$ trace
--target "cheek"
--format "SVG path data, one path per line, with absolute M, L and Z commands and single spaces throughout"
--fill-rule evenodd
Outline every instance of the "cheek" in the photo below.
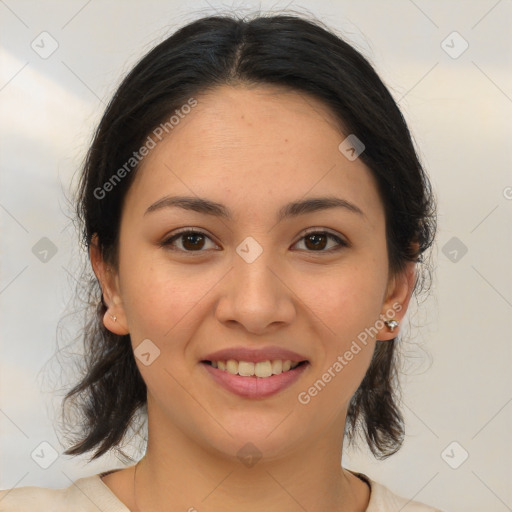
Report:
M 325 348 L 326 352 L 330 352 L 332 348 L 340 349 L 349 341 L 355 338 L 360 332 L 374 324 L 380 315 L 386 284 L 386 270 L 376 262 L 372 264 L 356 265 L 344 264 L 321 275 L 301 277 L 297 293 L 303 301 L 315 314 L 325 329 L 327 344 Z
M 195 279 L 190 279 L 191 275 L 185 275 L 176 267 L 171 266 L 169 262 L 159 254 L 156 258 L 153 251 L 145 250 L 138 245 L 127 242 L 121 247 L 119 267 L 121 278 L 120 286 L 124 310 L 128 319 L 129 327 L 133 342 L 137 344 L 141 339 L 149 338 L 161 343 L 171 335 L 176 327 L 180 322 L 199 300 L 201 295 L 201 289 Z
M 318 337 L 317 364 L 298 397 L 299 403 L 307 407 L 310 415 L 324 417 L 326 410 L 331 411 L 328 416 L 334 418 L 341 414 L 360 384 L 369 366 L 375 347 L 375 340 L 370 328 L 375 325 L 381 311 L 384 283 L 379 271 L 369 272 L 367 267 L 360 270 L 352 266 L 350 272 L 346 271 L 331 274 L 323 280 L 317 278 L 315 286 L 321 285 L 321 291 L 309 297 L 309 303 L 319 326 Z M 306 296 L 306 286 L 311 283 L 304 282 L 303 296 Z
M 139 338 L 151 338 L 162 347 L 169 344 L 169 340 L 176 340 L 180 339 L 178 335 L 186 327 L 188 315 L 192 315 L 195 308 L 199 307 L 200 294 L 184 290 L 176 280 L 166 281 L 156 278 L 155 274 L 147 271 L 138 282 L 134 282 L 132 286 L 125 296 L 124 306 L 129 323 L 130 332 L 134 342 Z M 142 279 L 145 275 L 146 279 Z
M 139 249 L 134 244 L 126 243 L 120 263 L 121 287 L 123 306 L 128 322 L 128 326 L 134 348 L 144 339 L 151 339 L 164 355 L 172 353 L 177 354 L 181 352 L 182 357 L 187 344 L 194 338 L 195 330 L 199 327 L 200 321 L 206 317 L 212 306 L 209 302 L 208 292 L 214 289 L 219 280 L 219 270 L 200 265 L 177 263 L 166 257 L 164 253 Z M 178 358 L 172 358 L 173 362 Z

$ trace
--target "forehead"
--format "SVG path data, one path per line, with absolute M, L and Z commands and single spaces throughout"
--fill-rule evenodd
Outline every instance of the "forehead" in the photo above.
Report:
M 300 92 L 267 86 L 222 86 L 198 97 L 198 105 L 189 117 L 185 118 L 175 136 L 175 145 L 185 144 L 193 148 L 203 155 L 212 155 L 216 152 L 221 152 L 224 158 L 238 159 L 251 154 L 259 154 L 258 162 L 266 163 L 266 153 L 272 151 L 271 161 L 278 154 L 286 154 L 289 160 L 289 152 L 301 149 L 319 147 L 320 140 L 325 147 L 331 142 L 336 143 L 341 137 L 340 123 L 325 105 L 318 100 Z M 328 133 L 333 140 L 324 140 Z M 174 144 L 169 136 L 169 144 Z
M 380 208 L 380 199 L 371 173 L 360 159 L 350 161 L 337 148 L 347 135 L 343 133 L 341 124 L 330 110 L 320 101 L 303 93 L 267 86 L 222 86 L 196 97 L 197 105 L 187 114 L 182 116 L 172 130 L 143 160 L 128 195 L 140 208 L 168 193 L 180 192 L 209 198 L 224 203 L 228 193 L 237 203 L 267 206 L 273 210 L 272 201 L 289 201 L 312 195 L 338 192 L 364 209 Z

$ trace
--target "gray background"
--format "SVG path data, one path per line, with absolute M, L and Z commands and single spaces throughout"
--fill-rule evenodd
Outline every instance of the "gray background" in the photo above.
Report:
M 409 340 L 404 342 L 403 408 L 407 422 L 407 439 L 402 450 L 385 462 L 376 462 L 365 449 L 346 451 L 344 466 L 367 474 L 399 493 L 453 512 L 512 510 L 511 434 L 512 430 L 511 338 L 512 278 L 510 259 L 512 240 L 510 225 L 512 204 L 511 145 L 512 128 L 511 0 L 451 1 L 395 0 L 391 1 L 209 2 L 147 1 L 86 1 L 48 2 L 0 0 L 0 109 L 1 126 L 0 225 L 1 231 L 0 306 L 1 360 L 0 397 L 0 488 L 30 485 L 65 487 L 77 478 L 123 465 L 113 454 L 87 466 L 85 458 L 65 457 L 55 428 L 62 385 L 70 385 L 73 375 L 60 374 L 57 345 L 70 342 L 79 328 L 73 316 L 58 322 L 77 305 L 70 303 L 83 258 L 69 217 L 68 192 L 106 102 L 123 76 L 146 51 L 178 27 L 205 14 L 233 9 L 240 13 L 287 9 L 313 14 L 338 30 L 370 59 L 402 108 L 435 188 L 439 203 L 439 235 L 433 254 L 437 266 L 430 297 L 410 312 Z

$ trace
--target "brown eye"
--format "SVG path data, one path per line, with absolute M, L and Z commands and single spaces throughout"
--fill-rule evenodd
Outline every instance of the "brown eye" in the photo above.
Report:
M 328 237 L 322 233 L 317 234 L 310 234 L 305 237 L 305 243 L 307 248 L 315 250 L 318 249 L 324 249 L 327 243 Z
M 182 235 L 182 244 L 184 248 L 188 250 L 192 250 L 201 249 L 204 245 L 205 240 L 202 234 L 191 233 L 191 234 Z
M 328 232 L 317 231 L 315 232 L 311 232 L 305 235 L 298 243 L 303 241 L 307 251 L 310 252 L 328 252 L 338 250 L 349 245 L 339 237 L 335 235 Z M 333 240 L 335 244 L 328 247 L 328 240 Z
M 167 247 L 185 252 L 206 252 L 202 250 L 205 246 L 208 240 L 212 241 L 207 235 L 201 232 L 189 230 L 180 232 L 165 240 L 161 245 Z M 178 244 L 174 243 L 178 241 Z

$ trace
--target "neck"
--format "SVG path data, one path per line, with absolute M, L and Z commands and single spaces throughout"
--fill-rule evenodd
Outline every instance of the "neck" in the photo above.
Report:
M 184 432 L 172 427 L 161 429 L 163 417 L 154 422 L 160 428 L 152 429 L 153 422 L 148 420 L 148 444 L 146 454 L 138 465 L 135 484 L 135 499 L 141 512 L 185 510 L 190 511 L 239 511 L 242 503 L 244 512 L 293 510 L 314 512 L 328 510 L 343 512 L 365 510 L 368 501 L 369 493 L 362 498 L 361 487 L 366 485 L 341 467 L 341 450 L 343 442 L 343 430 L 345 417 L 333 421 L 330 432 L 320 436 L 318 440 L 279 458 L 273 460 L 230 457 L 218 453 L 207 446 L 201 447 Z

